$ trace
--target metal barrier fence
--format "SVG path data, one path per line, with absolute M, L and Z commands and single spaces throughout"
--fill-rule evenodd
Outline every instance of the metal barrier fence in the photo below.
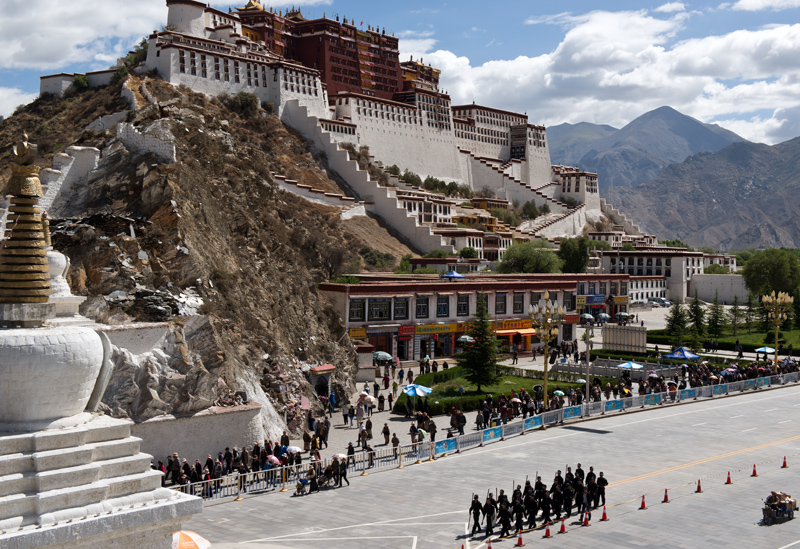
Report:
M 784 386 L 790 383 L 798 383 L 800 376 L 797 372 L 793 373 L 686 389 L 640 395 L 618 399 L 595 402 L 548 411 L 541 414 L 443 440 L 411 444 L 371 451 L 359 451 L 346 459 L 347 473 L 364 474 L 368 471 L 395 468 L 433 459 L 444 454 L 464 451 L 529 431 L 581 418 L 624 412 L 629 409 L 675 404 L 702 399 L 711 399 L 723 396 Z M 229 474 L 220 478 L 173 487 L 177 490 L 211 501 L 240 496 L 246 493 L 259 493 L 295 490 L 298 484 L 307 482 L 306 475 L 311 462 L 301 465 L 278 467 L 241 474 Z M 323 472 L 332 462 L 329 458 L 318 462 L 317 473 Z M 329 485 L 331 480 L 326 478 L 324 484 Z

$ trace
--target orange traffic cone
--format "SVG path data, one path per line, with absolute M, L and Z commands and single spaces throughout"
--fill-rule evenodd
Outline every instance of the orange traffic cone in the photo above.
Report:
M 640 510 L 646 510 L 645 497 L 643 494 L 641 503 L 640 508 Z
M 696 490 L 695 494 L 696 493 L 702 493 L 701 482 L 698 478 Z
M 550 538 L 552 537 L 550 531 L 550 525 L 549 521 L 546 525 L 546 529 L 543 538 Z
M 607 521 L 609 520 L 607 516 L 606 509 L 606 508 L 604 505 L 602 517 L 600 520 L 601 521 Z
M 584 517 L 583 526 L 589 526 L 589 514 L 588 512 L 584 514 Z
M 726 485 L 731 484 L 732 484 L 730 473 L 731 472 L 728 472 L 727 479 L 725 483 Z
M 665 489 L 664 499 L 663 499 L 662 503 L 669 503 L 668 493 L 668 489 Z
M 565 526 L 565 520 L 562 516 L 562 521 L 561 526 L 559 532 L 561 534 L 567 533 Z
M 753 467 L 753 471 L 751 477 L 756 477 L 758 476 L 756 470 L 756 466 L 754 463 Z
M 520 547 L 524 546 L 522 539 L 521 532 L 518 534 L 518 538 L 517 542 L 514 547 Z
M 783 463 L 781 468 L 788 468 L 786 457 L 787 456 L 784 456 Z
M 492 541 L 493 540 L 489 539 L 488 548 L 486 549 L 492 549 Z

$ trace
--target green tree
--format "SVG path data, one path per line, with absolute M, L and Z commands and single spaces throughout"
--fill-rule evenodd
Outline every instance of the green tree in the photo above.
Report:
M 525 203 L 522 207 L 522 216 L 529 219 L 534 219 L 540 214 L 539 210 L 536 205 L 535 201 L 531 200 Z
M 440 249 L 435 249 L 428 253 L 423 256 L 425 258 L 448 258 L 449 254 L 445 251 Z
M 413 257 L 412 254 L 405 254 L 401 259 L 399 266 L 397 270 L 395 270 L 395 274 L 406 274 L 410 273 L 410 259 Z
M 387 172 L 392 175 L 398 176 L 402 173 L 401 172 L 399 168 L 396 164 L 394 164 L 385 169 Z
M 576 239 L 570 238 L 561 241 L 559 249 L 557 253 L 563 263 L 562 268 L 562 272 L 567 273 L 585 273 L 589 260 L 589 240 L 585 237 L 580 237 Z
M 514 243 L 507 249 L 497 268 L 498 272 L 506 274 L 515 273 L 556 273 L 560 271 L 561 261 L 554 251 L 552 246 L 548 241 L 527 241 Z
M 747 262 L 742 272 L 747 288 L 757 296 L 769 294 L 773 291 L 794 294 L 800 282 L 800 259 L 789 250 L 769 249 L 755 253 Z
M 474 321 L 469 323 L 467 327 L 467 334 L 473 338 L 474 342 L 466 346 L 457 359 L 459 364 L 465 372 L 465 376 L 468 381 L 476 385 L 479 393 L 482 387 L 497 382 L 497 342 L 490 323 L 491 319 L 484 300 L 478 299 Z
M 721 336 L 723 327 L 725 320 L 725 316 L 723 307 L 720 304 L 718 297 L 718 291 L 715 291 L 715 296 L 710 307 L 708 324 L 709 334 L 713 337 L 717 338 Z
M 688 314 L 688 322 L 690 326 L 690 331 L 700 339 L 705 335 L 705 312 L 696 292 L 695 290 L 695 296 L 689 306 L 687 316 Z
M 749 292 L 746 304 L 745 312 L 744 316 L 745 326 L 748 333 L 752 332 L 752 325 L 755 320 L 756 316 L 756 305 L 755 298 L 752 292 Z
M 81 91 L 89 87 L 88 78 L 84 75 L 78 74 L 73 77 L 72 85 L 78 90 Z
M 478 252 L 472 247 L 465 247 L 460 250 L 459 254 L 461 258 L 469 259 L 472 258 L 478 258 Z
M 728 274 L 730 273 L 729 269 L 721 265 L 717 264 L 711 264 L 704 268 L 704 274 Z
M 742 319 L 742 310 L 740 309 L 740 305 L 738 295 L 735 295 L 733 301 L 732 306 L 728 314 L 728 316 L 734 337 L 737 333 L 738 326 Z
M 666 330 L 670 338 L 670 342 L 674 349 L 679 347 L 683 344 L 687 326 L 688 318 L 686 310 L 682 304 L 676 300 L 673 304 L 666 318 Z
M 625 242 L 620 249 L 623 251 L 635 251 L 636 249 L 633 244 L 629 242 Z

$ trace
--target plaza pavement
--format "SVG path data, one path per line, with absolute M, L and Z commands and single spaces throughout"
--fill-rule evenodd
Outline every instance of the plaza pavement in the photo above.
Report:
M 577 547 L 752 547 L 781 548 L 800 541 L 800 520 L 768 527 L 760 525 L 762 500 L 772 489 L 800 496 L 800 433 L 796 416 L 800 405 L 800 386 L 605 417 L 528 434 L 399 470 L 393 469 L 350 478 L 351 485 L 297 498 L 287 493 L 271 493 L 206 505 L 204 512 L 183 526 L 211 540 L 215 549 L 246 548 L 434 548 L 487 547 L 483 539 L 467 537 L 468 506 L 474 492 L 484 497 L 487 490 L 510 489 L 538 473 L 549 484 L 556 470 L 578 462 L 604 472 L 610 483 L 607 493 L 609 522 L 599 522 L 601 511 L 594 512 L 590 527 L 578 527 L 575 516 L 567 523 L 568 533 L 551 540 L 542 540 L 542 530 L 523 534 L 523 543 Z M 493 543 L 493 547 L 511 547 L 517 542 L 516 537 Z M 703 494 L 694 493 L 696 480 L 702 479 Z M 669 489 L 670 504 L 661 503 L 665 488 Z M 646 494 L 647 510 L 639 510 L 642 494 Z M 733 485 L 724 485 L 728 470 L 732 475 Z M 784 454 L 790 467 L 780 468 Z M 749 476 L 757 463 L 758 477 Z

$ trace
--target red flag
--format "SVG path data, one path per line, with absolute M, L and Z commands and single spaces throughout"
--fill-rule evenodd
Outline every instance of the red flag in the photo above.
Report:
M 363 26 L 363 19 L 360 24 L 360 26 Z

